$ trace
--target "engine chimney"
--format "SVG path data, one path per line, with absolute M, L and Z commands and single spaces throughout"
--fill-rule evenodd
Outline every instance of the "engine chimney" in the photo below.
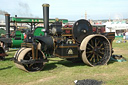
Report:
M 48 32 L 49 34 L 49 6 L 51 5 L 47 4 L 44 4 L 42 5 L 43 9 L 43 14 L 44 26 L 46 32 L 45 34 L 46 36 Z
M 5 14 L 5 18 L 6 26 L 6 38 L 10 38 L 10 14 Z
M 14 32 L 15 30 L 16 32 L 17 26 L 16 20 L 15 22 L 14 30 Z M 17 15 L 15 15 L 15 18 L 17 18 Z

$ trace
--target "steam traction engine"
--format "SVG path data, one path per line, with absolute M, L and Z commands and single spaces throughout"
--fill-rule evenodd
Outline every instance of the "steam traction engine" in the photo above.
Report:
M 33 34 L 28 34 L 25 43 L 22 44 L 22 48 L 15 53 L 14 57 L 14 61 L 18 68 L 29 72 L 34 71 L 38 71 L 43 69 L 44 65 L 48 60 L 46 56 L 45 57 L 46 54 L 51 55 L 57 56 L 61 58 L 64 58 L 68 60 L 80 59 L 86 64 L 91 66 L 104 65 L 109 61 L 110 57 L 112 54 L 112 41 L 113 41 L 115 36 L 114 33 L 110 32 L 111 33 L 103 33 L 93 32 L 93 30 L 91 24 L 86 20 L 82 19 L 75 22 L 72 28 L 64 28 L 62 27 L 62 23 L 57 20 L 49 26 L 49 4 L 43 4 L 43 12 L 44 22 L 45 32 L 45 36 L 33 36 Z

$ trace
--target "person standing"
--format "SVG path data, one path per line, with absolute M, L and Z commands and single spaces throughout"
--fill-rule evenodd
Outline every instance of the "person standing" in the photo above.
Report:
M 123 32 L 123 37 L 124 41 L 126 38 L 125 33 L 127 32 Z
M 126 40 L 128 40 L 128 29 L 125 34 Z

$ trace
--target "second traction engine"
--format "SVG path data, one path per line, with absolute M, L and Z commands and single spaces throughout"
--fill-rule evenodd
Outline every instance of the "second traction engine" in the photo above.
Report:
M 45 36 L 34 36 L 31 34 L 27 35 L 27 39 L 25 43 L 22 44 L 22 48 L 18 51 L 16 52 L 15 56 L 14 56 L 17 67 L 23 70 L 31 72 L 32 71 L 38 71 L 43 69 L 45 62 L 49 61 L 48 60 L 46 56 L 47 55 L 55 56 L 69 60 L 77 60 L 77 59 L 81 60 L 86 64 L 91 66 L 104 65 L 109 61 L 110 57 L 112 54 L 112 41 L 113 41 L 115 36 L 113 32 L 105 33 L 94 33 L 91 24 L 86 20 L 82 19 L 75 22 L 72 27 L 68 28 L 65 28 L 63 27 L 61 21 L 60 23 L 58 19 L 56 19 L 56 22 L 55 22 L 50 25 L 49 24 L 49 4 L 43 4 L 43 13 L 45 32 Z

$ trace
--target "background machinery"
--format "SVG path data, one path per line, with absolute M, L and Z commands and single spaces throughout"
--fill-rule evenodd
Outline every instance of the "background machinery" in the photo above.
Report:
M 6 28 L 6 37 L 3 38 L 2 36 L 0 39 L 0 41 L 3 42 L 6 48 L 19 48 L 21 47 L 21 43 L 25 42 L 24 41 L 24 34 L 30 32 L 32 33 L 33 31 L 34 35 L 34 36 L 38 36 L 42 35 L 43 37 L 44 33 L 44 27 L 42 26 L 36 26 L 39 24 L 44 22 L 42 18 L 29 18 L 21 17 L 17 17 L 17 15 L 14 16 L 16 17 L 10 17 L 10 14 L 5 14 L 5 19 L 6 25 L 4 25 Z M 63 23 L 67 23 L 69 21 L 66 19 L 61 19 L 59 20 Z M 22 25 L 22 24 L 26 24 L 30 26 L 30 30 L 27 29 L 29 28 L 26 28 L 23 26 Z M 49 23 L 51 23 L 55 22 L 55 19 L 49 19 Z M 10 28 L 11 27 L 13 27 L 14 28 L 13 33 L 11 33 Z M 20 24 L 21 24 L 21 26 L 17 25 Z M 11 22 L 11 26 L 10 25 Z M 20 29 L 21 28 L 23 29 Z
M 37 71 L 42 70 L 46 62 L 48 62 L 48 60 L 45 54 L 48 54 L 52 56 L 55 56 L 66 59 L 71 61 L 75 59 L 75 60 L 79 59 L 83 61 L 86 64 L 92 66 L 102 65 L 106 65 L 109 60 L 111 55 L 112 55 L 112 41 L 113 41 L 115 37 L 115 33 L 113 32 L 106 32 L 99 30 L 102 28 L 96 28 L 92 29 L 92 27 L 90 23 L 86 20 L 83 19 L 76 21 L 72 27 L 66 28 L 62 27 L 62 23 L 59 21 L 53 22 L 50 26 L 49 23 L 49 4 L 43 4 L 43 15 L 45 32 L 44 36 L 34 36 L 32 33 L 28 34 L 26 39 L 25 43 L 22 43 L 22 48 L 17 51 L 14 56 L 14 61 L 17 67 L 28 72 Z M 38 44 L 40 43 L 41 45 L 39 46 Z
M 10 17 L 10 14 L 5 14 L 5 19 L 6 25 L 0 25 L 0 27 L 6 27 L 6 30 L 1 29 L 0 34 L 3 36 L 0 36 L 0 46 L 2 45 L 2 47 L 0 47 L 0 57 L 1 59 L 0 60 L 4 59 L 5 55 L 6 55 L 5 50 L 6 52 L 9 51 L 9 48 L 19 48 L 21 47 L 21 43 L 23 43 L 25 38 L 25 34 L 30 33 L 30 32 L 34 34 L 34 36 L 42 36 L 44 35 L 44 31 L 45 31 L 43 26 L 36 26 L 39 24 L 44 22 L 42 18 L 29 18 L 21 17 L 17 17 L 17 15 L 14 16 L 16 17 Z M 59 22 L 60 20 L 63 24 L 68 22 L 68 20 L 66 19 L 60 19 Z M 49 19 L 49 23 L 51 23 L 55 22 L 55 19 Z M 10 29 L 11 26 L 14 30 L 12 32 Z M 25 26 L 28 25 L 30 26 L 30 29 L 27 28 L 29 27 Z M 25 24 L 25 25 L 24 27 L 23 24 Z

